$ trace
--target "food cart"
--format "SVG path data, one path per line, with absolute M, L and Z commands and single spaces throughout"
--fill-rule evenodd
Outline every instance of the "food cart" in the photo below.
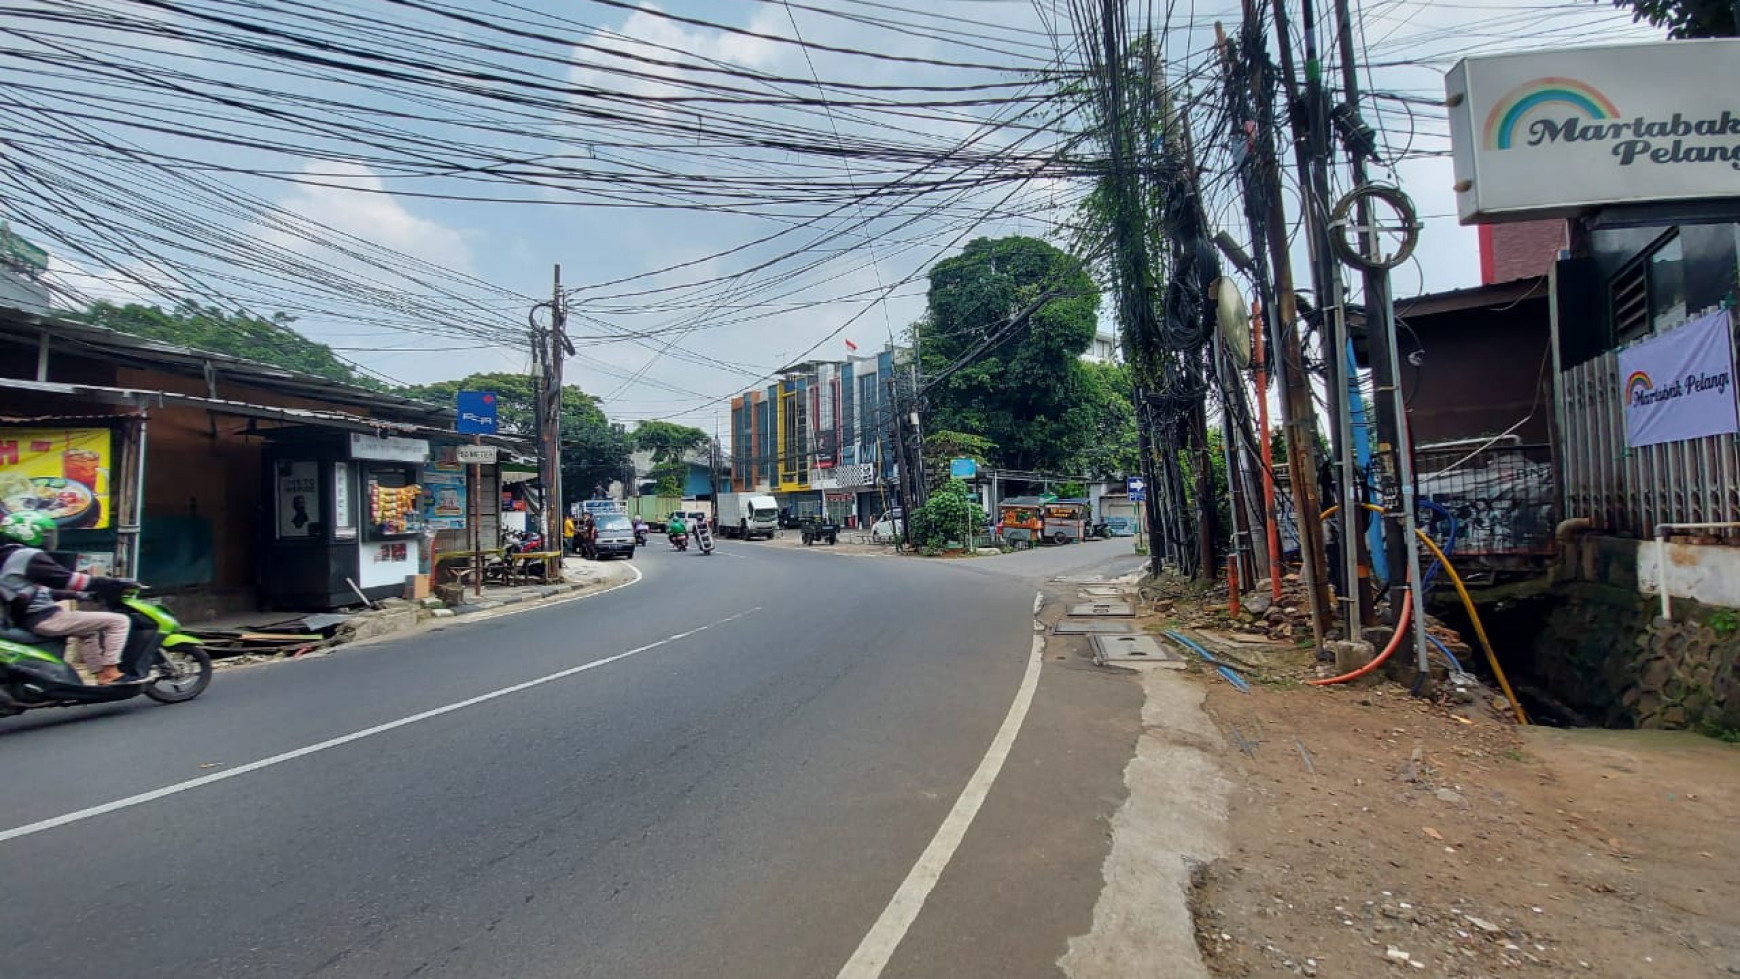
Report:
M 1091 519 L 1091 502 L 1084 499 L 1059 499 L 1044 504 L 1042 516 L 1043 521 L 1042 534 L 1047 542 L 1058 545 L 1085 540 Z
M 1029 546 L 1043 538 L 1045 501 L 1038 496 L 1011 497 L 999 505 L 999 523 L 1002 540 L 1014 546 Z

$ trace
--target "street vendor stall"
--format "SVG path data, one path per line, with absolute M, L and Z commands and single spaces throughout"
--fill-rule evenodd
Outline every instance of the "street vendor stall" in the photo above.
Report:
M 263 454 L 270 513 L 264 527 L 270 558 L 261 568 L 260 599 L 268 607 L 288 609 L 330 608 L 405 594 L 407 579 L 423 570 L 426 549 L 423 492 L 419 480 L 431 450 L 427 440 L 301 429 L 274 438 Z

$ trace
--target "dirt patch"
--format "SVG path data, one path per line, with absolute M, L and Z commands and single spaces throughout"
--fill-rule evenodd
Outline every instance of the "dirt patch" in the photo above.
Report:
M 1214 975 L 1227 977 L 1424 975 L 1452 977 L 1540 976 L 1685 977 L 1740 975 L 1740 828 L 1740 748 L 1685 733 L 1516 728 L 1484 712 L 1452 711 L 1412 698 L 1397 686 L 1323 689 L 1258 685 L 1245 696 L 1213 674 L 1195 675 L 1208 689 L 1208 711 L 1226 736 L 1224 768 L 1234 783 L 1227 856 L 1199 870 L 1193 890 L 1198 944 Z

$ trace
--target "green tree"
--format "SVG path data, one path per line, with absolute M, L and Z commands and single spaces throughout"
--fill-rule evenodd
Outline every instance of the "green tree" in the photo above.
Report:
M 1127 476 L 1139 472 L 1138 440 L 1132 398 L 1131 371 L 1126 365 L 1114 363 L 1084 363 L 1082 367 L 1084 393 L 1077 406 L 1084 416 L 1083 424 L 1092 432 L 1068 468 L 1072 471 L 1096 478 Z
M 1099 292 L 1080 262 L 1044 241 L 1018 236 L 999 239 L 974 239 L 959 255 L 939 263 L 930 270 L 927 317 L 918 330 L 922 369 L 934 376 L 970 357 L 976 357 L 931 389 L 928 427 L 979 436 L 993 445 L 990 461 L 1002 468 L 1059 471 L 1084 450 L 1092 436 L 1089 414 L 1080 409 L 1086 392 L 1080 355 L 1090 346 L 1096 329 Z M 981 351 L 1008 317 L 1049 293 L 1053 294 L 1020 328 Z
M 630 436 L 636 449 L 651 452 L 654 465 L 650 474 L 656 482 L 655 493 L 660 496 L 682 496 L 687 473 L 686 454 L 710 445 L 710 438 L 700 429 L 660 420 L 647 420 L 639 423 Z
M 66 313 L 70 319 L 140 337 L 253 360 L 349 384 L 379 390 L 387 386 L 339 358 L 329 346 L 312 340 L 292 328 L 295 318 L 281 312 L 264 317 L 184 301 L 167 310 L 153 306 L 95 302 L 82 311 Z
M 1634 19 L 1665 30 L 1671 38 L 1700 38 L 1740 36 L 1734 7 L 1730 0 L 1614 0 L 1614 5 L 1622 9 L 1631 8 Z
M 924 440 L 923 459 L 927 482 L 933 488 L 940 486 L 950 478 L 950 464 L 953 459 L 968 458 L 981 465 L 987 464 L 995 447 L 989 440 L 973 434 L 948 430 L 937 430 L 926 435 Z
M 964 482 L 958 479 L 950 479 L 930 495 L 925 504 L 913 512 L 911 531 L 913 541 L 921 549 L 934 552 L 946 546 L 949 541 L 960 541 L 966 546 L 970 546 L 970 534 L 977 534 L 983 530 L 986 520 L 985 512 Z
M 573 384 L 564 386 L 561 408 L 561 463 L 564 503 L 585 499 L 614 480 L 628 478 L 630 438 L 610 423 L 595 399 Z M 536 412 L 533 379 L 528 375 L 500 372 L 471 375 L 462 379 L 436 382 L 403 389 L 402 394 L 437 404 L 455 405 L 458 391 L 494 391 L 500 429 L 505 434 L 534 435 Z

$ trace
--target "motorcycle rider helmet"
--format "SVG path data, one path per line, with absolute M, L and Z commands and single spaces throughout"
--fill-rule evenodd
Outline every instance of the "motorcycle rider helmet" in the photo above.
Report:
M 0 537 L 8 538 L 26 546 L 50 550 L 55 549 L 58 539 L 58 527 L 54 520 L 45 514 L 27 510 L 11 513 L 0 520 Z

